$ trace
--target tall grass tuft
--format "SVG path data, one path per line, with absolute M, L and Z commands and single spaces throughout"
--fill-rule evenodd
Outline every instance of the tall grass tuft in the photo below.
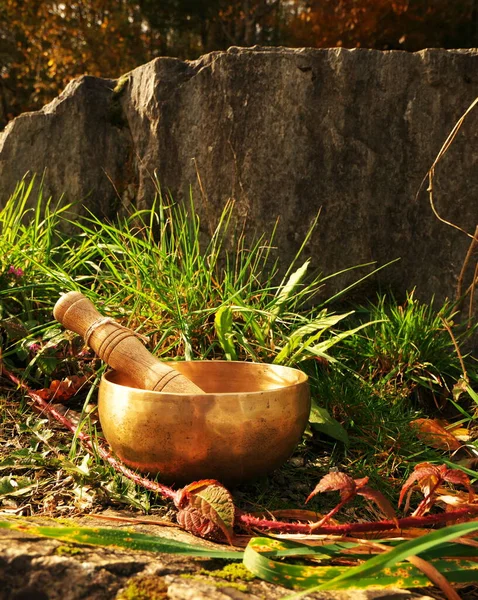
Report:
M 279 274 L 280 265 L 273 257 L 274 229 L 268 239 L 265 235 L 251 242 L 246 241 L 243 231 L 235 226 L 234 203 L 228 202 L 207 242 L 192 200 L 186 205 L 175 203 L 160 196 L 151 210 L 138 211 L 113 223 L 103 222 L 92 213 L 79 222 L 67 224 L 73 232 L 45 259 L 41 254 L 30 258 L 42 280 L 48 282 L 50 294 L 78 288 L 104 311 L 149 334 L 153 352 L 159 356 L 181 356 L 187 359 L 225 358 L 244 360 L 273 361 L 292 364 L 303 358 L 303 354 L 327 356 L 325 351 L 340 340 L 346 333 L 336 334 L 333 328 L 348 315 L 334 315 L 322 307 L 306 308 L 323 287 L 324 278 L 319 274 L 308 275 L 308 261 L 301 262 L 301 253 L 317 224 L 314 220 L 298 253 L 286 270 L 281 281 Z M 22 247 L 18 254 L 26 261 L 28 256 L 27 249 Z M 50 226 L 57 226 L 50 218 Z
M 463 365 L 470 365 L 470 376 L 475 377 L 475 361 L 468 356 L 457 352 L 457 345 L 464 348 L 476 329 L 476 325 L 469 327 L 456 324 L 457 312 L 454 304 L 447 301 L 437 308 L 433 302 L 428 304 L 418 301 L 412 292 L 407 295 L 406 301 L 402 304 L 397 303 L 392 296 L 380 295 L 375 303 L 370 302 L 364 310 L 366 319 L 373 323 L 358 335 L 344 341 L 344 354 L 350 363 L 367 381 L 394 389 L 401 390 L 401 394 L 414 398 L 421 406 L 432 397 L 436 406 L 442 406 L 445 399 L 452 397 L 452 388 L 463 375 Z

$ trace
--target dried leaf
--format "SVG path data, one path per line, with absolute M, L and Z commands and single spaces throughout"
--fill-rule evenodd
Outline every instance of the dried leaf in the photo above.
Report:
M 451 451 L 455 451 L 461 448 L 462 444 L 457 438 L 444 428 L 442 424 L 436 419 L 418 419 L 411 422 L 410 426 L 416 429 L 417 437 L 426 444 L 436 449 Z
M 470 440 L 471 436 L 469 428 L 464 427 L 459 423 L 455 424 L 449 424 L 448 427 L 444 425 L 447 431 L 455 437 L 462 442 L 467 442 Z
M 271 516 L 277 519 L 287 519 L 302 522 L 313 522 L 324 516 L 314 511 L 299 509 L 280 509 L 269 512 Z
M 459 492 L 451 493 L 447 490 L 440 488 L 437 493 L 436 502 L 444 504 L 447 510 L 456 510 L 461 508 L 465 508 L 469 506 L 473 506 L 473 502 L 470 502 L 469 495 L 463 492 Z M 469 520 L 469 516 L 465 516 L 464 519 Z
M 45 388 L 35 391 L 41 398 L 47 401 L 54 400 L 57 402 L 65 402 L 75 395 L 84 384 L 87 378 L 84 376 L 71 376 L 61 380 L 53 380 L 51 383 L 49 388 Z
M 190 484 L 178 491 L 175 501 L 178 510 L 177 519 L 179 524 L 186 530 L 196 535 L 216 538 L 221 532 L 232 546 L 232 535 L 235 516 L 235 509 L 232 497 L 229 491 L 216 480 L 203 480 Z
M 338 472 L 333 471 L 325 475 L 319 482 L 311 493 L 310 493 L 305 502 L 306 503 L 318 493 L 330 491 L 339 491 L 342 500 L 356 493 L 356 482 L 351 477 L 344 473 L 337 471 Z M 368 482 L 368 478 L 366 478 Z

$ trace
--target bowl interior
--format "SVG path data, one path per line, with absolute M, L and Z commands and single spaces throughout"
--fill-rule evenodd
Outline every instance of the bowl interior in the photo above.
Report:
M 308 378 L 306 374 L 293 368 L 276 365 L 257 363 L 226 361 L 180 361 L 166 363 L 178 371 L 195 383 L 207 394 L 231 394 L 260 392 L 277 389 L 290 388 L 306 382 Z M 126 374 L 110 371 L 104 376 L 107 381 L 123 386 L 137 389 L 132 383 Z M 151 394 L 164 394 L 161 392 L 147 392 Z

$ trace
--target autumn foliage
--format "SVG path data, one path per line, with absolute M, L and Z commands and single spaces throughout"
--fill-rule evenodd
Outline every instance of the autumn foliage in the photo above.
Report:
M 0 128 L 20 112 L 37 109 L 56 96 L 71 79 L 83 74 L 114 78 L 155 57 L 163 55 L 194 59 L 203 53 L 232 46 L 277 45 L 324 47 L 332 46 L 414 50 L 429 47 L 477 47 L 477 10 L 475 2 L 468 0 L 413 0 L 273 0 L 105 0 L 83 0 L 79 2 L 57 2 L 53 0 L 0 0 Z

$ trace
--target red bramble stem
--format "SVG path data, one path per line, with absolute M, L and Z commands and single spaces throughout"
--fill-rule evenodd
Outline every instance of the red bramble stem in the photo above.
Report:
M 315 527 L 313 523 L 289 523 L 263 519 L 251 515 L 241 514 L 237 519 L 238 523 L 248 528 L 255 528 L 284 533 L 300 533 L 305 534 L 312 533 L 316 535 L 341 535 L 392 530 L 397 530 L 397 523 L 399 529 L 429 527 L 438 524 L 456 521 L 470 516 L 478 514 L 478 505 L 470 505 L 462 509 L 419 517 L 407 517 L 399 519 L 395 523 L 392 519 L 372 522 L 343 524 Z
M 119 461 L 104 447 L 97 443 L 93 444 L 90 436 L 77 429 L 75 425 L 64 415 L 59 412 L 14 375 L 2 366 L 2 373 L 10 378 L 10 380 L 23 389 L 28 395 L 42 410 L 53 417 L 69 430 L 76 434 L 84 447 L 93 455 L 98 454 L 116 470 L 134 482 L 166 498 L 174 499 L 176 495 L 175 491 L 166 486 L 139 475 L 124 465 Z

